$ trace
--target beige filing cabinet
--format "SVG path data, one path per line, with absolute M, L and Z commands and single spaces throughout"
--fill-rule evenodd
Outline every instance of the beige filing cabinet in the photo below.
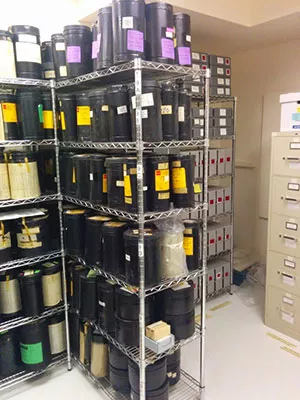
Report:
M 300 341 L 300 130 L 299 132 L 273 133 L 272 141 L 271 162 L 270 191 L 268 233 L 267 267 L 265 313 L 265 321 L 266 325 Z

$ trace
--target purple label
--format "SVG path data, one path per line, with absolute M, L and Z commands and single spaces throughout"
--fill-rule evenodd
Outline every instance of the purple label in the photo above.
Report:
M 190 65 L 192 64 L 191 59 L 191 49 L 188 47 L 178 47 L 178 52 L 179 64 L 182 65 Z
M 167 26 L 166 31 L 169 32 L 175 33 L 175 29 L 174 28 L 170 28 L 168 27 Z
M 98 40 L 97 41 L 93 41 L 92 44 L 92 59 L 98 58 L 97 57 L 99 49 L 99 45 Z
M 172 39 L 162 38 L 161 41 L 162 53 L 162 57 L 173 59 L 175 59 L 174 42 Z
M 144 52 L 144 33 L 140 31 L 134 30 L 128 30 L 127 33 L 127 49 L 132 51 L 143 52 Z
M 68 64 L 69 63 L 80 63 L 81 61 L 81 50 L 80 46 L 67 46 L 67 52 L 66 56 Z

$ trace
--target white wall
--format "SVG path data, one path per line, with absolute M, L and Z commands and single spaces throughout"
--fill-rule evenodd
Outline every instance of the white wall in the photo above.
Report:
M 300 40 L 296 40 L 233 55 L 232 59 L 233 71 L 233 94 L 238 97 L 237 122 L 237 159 L 251 163 L 256 166 L 255 170 L 241 169 L 237 170 L 236 189 L 236 225 L 235 238 L 237 246 L 252 250 L 264 261 L 266 246 L 267 221 L 259 218 L 259 205 L 260 195 L 265 196 L 267 188 L 260 189 L 260 163 L 262 134 L 263 100 L 264 95 L 269 95 L 274 92 L 284 93 L 300 91 L 300 77 L 299 73 L 300 59 Z M 274 108 L 274 118 L 278 116 Z
M 16 0 L 13 2 L 7 2 L 1 7 L 0 20 L 0 28 L 5 30 L 11 25 L 15 25 L 19 24 L 26 25 L 31 25 L 39 27 L 42 41 L 49 40 L 52 33 L 57 33 L 62 32 L 64 25 L 77 23 L 78 19 L 78 15 L 77 0 L 51 0 L 51 2 L 39 2 L 35 0 Z

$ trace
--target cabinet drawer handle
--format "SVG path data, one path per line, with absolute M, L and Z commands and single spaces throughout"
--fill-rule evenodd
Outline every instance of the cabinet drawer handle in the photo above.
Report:
M 289 201 L 287 202 L 292 202 L 299 203 L 300 201 L 300 199 L 288 197 L 281 196 L 281 199 L 284 200 Z
M 291 240 L 296 242 L 297 240 L 298 239 L 287 235 L 282 235 L 284 236 L 280 235 L 279 236 L 284 238 L 285 239 Z
M 300 158 L 298 157 L 283 157 L 283 160 L 295 162 L 300 162 Z

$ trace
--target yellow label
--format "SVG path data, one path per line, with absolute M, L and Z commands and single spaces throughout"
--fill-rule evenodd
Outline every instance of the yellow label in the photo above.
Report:
M 90 111 L 90 107 L 88 106 L 77 106 L 77 126 L 86 126 L 91 125 Z
M 172 39 L 174 40 L 174 48 L 178 47 L 177 46 L 177 39 L 176 38 Z
M 7 123 L 14 123 L 18 122 L 17 117 L 16 104 L 14 103 L 2 103 L 2 109 L 3 117 L 3 121 Z
M 193 237 L 184 237 L 183 244 L 184 249 L 187 256 L 192 256 L 194 254 L 193 251 Z
M 297 113 L 300 113 L 300 106 L 298 106 L 297 109 Z
M 161 108 L 161 115 L 171 115 L 172 113 L 172 105 L 162 105 Z
M 132 175 L 136 175 L 137 173 L 137 169 L 135 168 L 130 168 L 129 170 L 129 174 Z
M 125 222 L 111 221 L 113 222 L 109 222 L 105 224 L 105 226 L 116 227 L 121 227 L 127 224 Z
M 60 113 L 61 119 L 61 126 L 62 130 L 66 130 L 65 115 L 63 111 Z
M 39 234 L 40 232 L 40 228 L 38 227 L 35 227 L 31 228 L 22 228 L 22 234 L 28 234 L 26 235 L 33 234 Z
M 108 112 L 109 110 L 109 106 L 107 105 L 102 105 L 101 110 L 105 112 Z
M 191 234 L 192 234 L 192 229 L 188 228 L 184 230 L 184 234 L 188 234 L 186 235 Z
M 4 235 L 1 234 L 0 239 L 0 250 L 4 250 L 4 249 L 12 247 L 11 246 L 11 237 L 10 232 L 9 232 Z
M 70 285 L 70 296 L 72 297 L 74 295 L 73 280 L 71 280 Z
M 127 197 L 132 197 L 131 184 L 130 180 L 130 176 L 128 175 L 126 176 L 124 176 L 124 196 Z M 130 204 L 132 203 L 128 203 L 126 204 Z
M 158 195 L 158 199 L 161 200 L 169 199 L 170 197 L 170 192 L 165 192 L 167 193 L 159 193 Z
M 53 112 L 48 110 L 47 111 L 43 111 L 43 128 L 46 129 L 54 129 L 53 116 Z
M 107 174 L 103 174 L 102 179 L 102 191 L 103 193 L 107 193 Z
M 169 168 L 164 170 L 155 170 L 155 191 L 168 191 L 170 188 Z
M 169 169 L 169 163 L 160 163 L 159 162 L 158 167 L 159 170 L 164 169 Z
M 76 183 L 76 172 L 74 167 L 73 166 L 72 173 L 72 183 Z
M 125 197 L 125 204 L 130 204 L 131 206 L 132 202 L 132 197 Z
M 103 221 L 107 222 L 111 220 L 111 218 L 106 216 L 98 215 L 90 217 L 89 216 L 88 220 L 100 221 L 104 222 Z
M 173 189 L 177 190 L 178 189 L 186 189 L 186 173 L 185 168 L 173 168 L 172 171 L 172 185 Z
M 181 161 L 173 161 L 172 163 L 172 167 L 181 167 Z
M 201 187 L 199 183 L 195 183 L 197 184 L 194 184 L 194 193 L 197 194 L 202 192 Z

